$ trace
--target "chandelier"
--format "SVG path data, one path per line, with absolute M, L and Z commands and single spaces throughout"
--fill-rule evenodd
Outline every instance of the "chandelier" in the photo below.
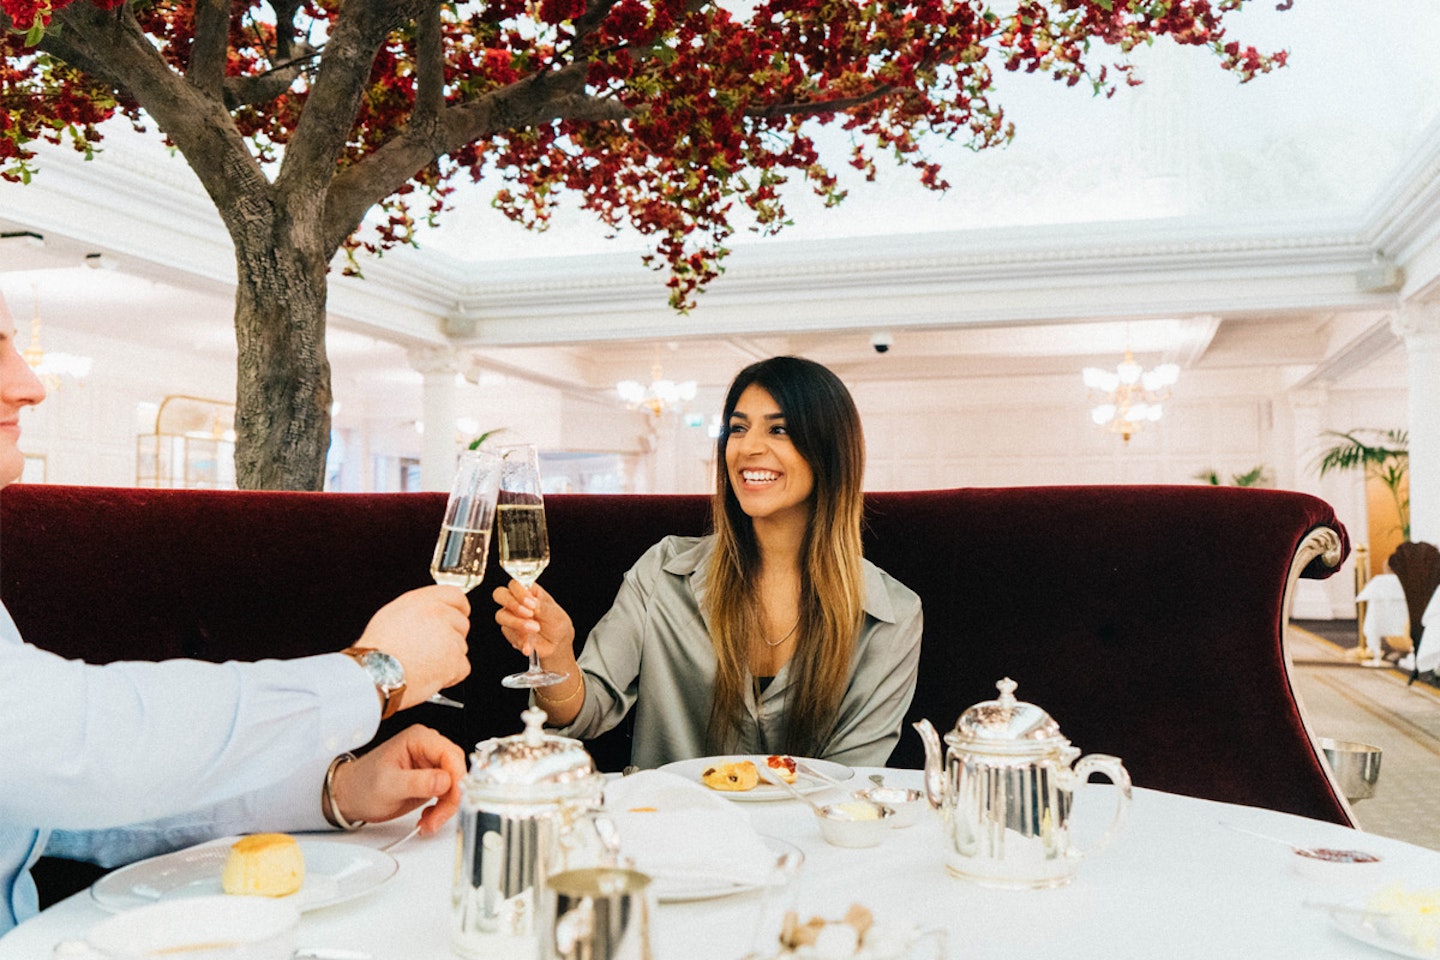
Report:
M 1123 359 L 1113 372 L 1093 367 L 1084 368 L 1082 373 L 1084 384 L 1091 389 L 1093 399 L 1099 401 L 1091 410 L 1092 421 L 1110 432 L 1119 433 L 1125 443 L 1147 423 L 1158 421 L 1162 415 L 1162 402 L 1170 397 L 1169 387 L 1177 382 L 1179 370 L 1177 365 L 1168 362 L 1146 372 L 1134 359 L 1128 346 Z
M 654 417 L 696 398 L 697 383 L 692 380 L 679 382 L 663 378 L 661 365 L 657 362 L 652 368 L 652 380 L 648 386 L 634 380 L 622 380 L 615 385 L 617 393 L 630 409 L 646 408 Z
M 32 284 L 32 300 L 33 308 L 29 345 L 22 351 L 22 356 L 38 377 L 44 380 L 49 387 L 53 389 L 59 386 L 62 377 L 68 376 L 80 381 L 89 375 L 93 362 L 92 358 L 61 352 L 45 352 L 40 344 L 40 329 L 41 323 L 38 305 L 38 296 Z

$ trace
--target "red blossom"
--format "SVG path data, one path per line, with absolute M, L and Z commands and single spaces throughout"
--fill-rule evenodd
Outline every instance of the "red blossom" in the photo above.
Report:
M 1109 0 L 1017 0 L 1010 15 L 993 13 L 979 0 L 759 0 L 747 16 L 687 0 L 619 0 L 587 6 L 586 0 L 492 0 L 462 18 L 456 5 L 440 5 L 445 104 L 456 123 L 464 111 L 495 117 L 492 127 L 424 162 L 398 191 L 377 200 L 384 214 L 375 234 L 347 241 L 352 250 L 415 242 L 419 227 L 442 213 L 455 176 L 495 183 L 494 207 L 533 230 L 547 227 L 559 197 L 570 193 L 610 231 L 625 224 L 651 237 L 655 253 L 647 262 L 668 272 L 672 303 L 683 308 L 719 273 L 728 238 L 739 228 L 771 233 L 788 223 L 785 185 L 802 181 L 829 205 L 844 200 L 833 165 L 846 162 L 871 179 L 883 157 L 912 168 L 922 185 L 941 191 L 950 186 L 925 149 L 934 138 L 957 139 L 979 150 L 1005 143 L 1014 133 L 993 93 L 993 72 L 1002 69 L 1039 74 L 1107 96 L 1135 82 L 1127 52 L 1160 37 L 1203 50 L 1243 81 L 1285 64 L 1286 53 L 1265 54 L 1226 35 L 1224 18 L 1250 0 L 1167 0 L 1150 4 Z M 99 140 L 97 125 L 117 113 L 138 119 L 140 106 L 128 94 L 53 59 L 43 37 L 73 3 L 88 3 L 133 18 L 174 72 L 185 74 L 194 42 L 193 4 L 170 0 L 125 5 L 121 0 L 0 0 L 0 53 L 0 176 L 29 178 L 35 140 L 67 141 L 83 151 Z M 351 5 L 331 0 L 302 1 L 293 24 L 276 24 L 272 4 L 246 0 L 232 5 L 225 73 L 236 80 L 293 73 L 289 87 L 230 111 L 236 129 L 260 161 L 277 162 L 307 108 L 316 61 L 277 62 L 278 52 L 308 38 L 321 47 Z M 417 27 L 399 18 L 375 55 L 338 166 L 359 166 L 408 130 L 417 104 Z M 837 125 L 853 139 L 849 157 L 822 159 L 812 134 L 826 124 Z M 527 99 L 572 62 L 583 68 L 568 86 L 554 82 L 537 104 Z

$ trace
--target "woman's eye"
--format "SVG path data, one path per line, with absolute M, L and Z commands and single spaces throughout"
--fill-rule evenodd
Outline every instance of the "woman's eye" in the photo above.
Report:
M 745 428 L 743 424 L 736 422 L 728 425 L 725 432 L 729 435 L 737 435 L 745 433 Z

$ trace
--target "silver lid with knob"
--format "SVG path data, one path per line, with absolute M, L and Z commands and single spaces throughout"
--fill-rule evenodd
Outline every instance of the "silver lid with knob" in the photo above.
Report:
M 945 740 L 950 746 L 973 752 L 1013 755 L 1033 755 L 1044 754 L 1069 745 L 1051 716 L 1036 705 L 1018 700 L 1014 695 L 1017 684 L 1007 677 L 995 683 L 1001 695 L 996 699 L 975 704 L 963 713 Z
M 520 714 L 526 728 L 520 734 L 481 741 L 471 755 L 470 770 L 465 783 L 466 799 L 529 802 L 560 801 L 596 794 L 604 779 L 595 769 L 593 759 L 579 740 L 548 733 L 542 727 L 548 715 L 533 705 Z

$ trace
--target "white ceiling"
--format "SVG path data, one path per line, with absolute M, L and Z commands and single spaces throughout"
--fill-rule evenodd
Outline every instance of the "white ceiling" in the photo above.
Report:
M 1398 361 L 1383 318 L 1399 297 L 1427 293 L 1440 269 L 1433 224 L 1440 223 L 1440 61 L 1421 44 L 1398 44 L 1395 35 L 1440 36 L 1440 5 L 1424 0 L 1368 0 L 1362 17 L 1348 0 L 1307 0 L 1280 14 L 1270 2 L 1252 5 L 1230 30 L 1235 40 L 1290 51 L 1290 66 L 1241 87 L 1201 51 L 1162 44 L 1139 55 L 1144 85 L 1102 100 L 1031 77 L 1003 75 L 1002 99 L 1019 132 L 1008 148 L 974 154 L 945 143 L 931 145 L 953 186 L 943 197 L 920 190 L 904 172 L 883 169 L 877 184 L 857 184 L 838 210 L 826 210 L 804 195 L 789 197 L 795 225 L 766 241 L 737 233 L 727 271 L 684 317 L 666 308 L 661 278 L 639 264 L 643 241 L 631 235 L 610 239 L 582 213 L 566 208 L 548 233 L 530 236 L 489 209 L 490 184 L 467 188 L 418 250 L 398 250 L 366 265 L 364 282 L 336 277 L 331 294 L 331 362 L 352 377 L 415 385 L 405 348 L 451 344 L 474 353 L 477 368 L 598 392 L 624 377 L 645 378 L 658 357 L 667 375 L 722 386 L 746 361 L 784 351 L 811 355 L 853 380 L 1073 375 L 1084 364 L 1112 364 L 1128 342 L 1146 364 L 1170 359 L 1188 370 L 1287 368 L 1293 381 L 1342 378 L 1362 364 Z M 230 358 L 233 267 L 228 240 L 189 170 L 155 144 L 118 129 L 92 164 L 67 151 L 47 151 L 30 186 L 0 182 L 0 230 L 39 232 L 43 248 L 20 237 L 0 241 L 0 287 L 22 326 L 37 304 L 48 332 L 78 340 L 98 335 Z M 1357 282 L 1381 254 L 1405 268 L 1404 289 L 1376 292 Z M 872 331 L 891 331 L 895 346 L 880 357 L 869 346 Z M 114 271 L 81 266 L 96 251 L 116 263 Z

